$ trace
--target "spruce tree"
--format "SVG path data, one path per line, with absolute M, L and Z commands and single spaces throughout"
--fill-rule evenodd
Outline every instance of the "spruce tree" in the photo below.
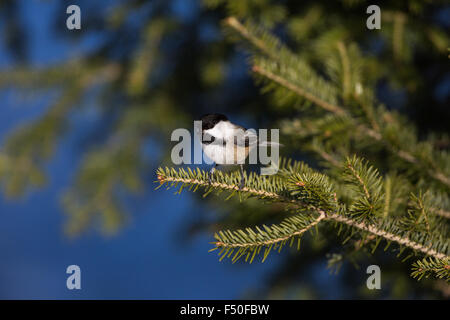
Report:
M 79 235 L 98 222 L 103 233 L 117 233 L 130 214 L 120 196 L 125 193 L 132 194 L 158 186 L 203 192 L 198 205 L 206 203 L 219 212 L 215 220 L 206 219 L 186 228 L 206 230 L 213 237 L 211 250 L 223 260 L 249 262 L 270 261 L 272 251 L 289 251 L 268 285 L 268 295 L 282 288 L 287 292 L 298 285 L 296 276 L 325 257 L 331 270 L 353 270 L 351 264 L 380 263 L 384 274 L 399 283 L 400 298 L 425 288 L 448 292 L 449 266 L 450 171 L 448 125 L 448 56 L 449 40 L 443 1 L 404 0 L 381 4 L 381 30 L 367 30 L 366 25 L 368 1 L 333 1 L 209 0 L 193 2 L 193 16 L 179 14 L 171 1 L 125 1 L 105 11 L 98 2 L 79 1 L 83 14 L 82 29 L 76 32 L 61 32 L 62 21 L 55 21 L 56 34 L 74 42 L 101 29 L 105 38 L 95 48 L 76 57 L 36 68 L 26 57 L 26 28 L 16 0 L 0 2 L 0 9 L 5 22 L 3 43 L 12 60 L 11 66 L 0 71 L 0 88 L 18 92 L 21 97 L 44 102 L 46 112 L 11 131 L 0 147 L 0 186 L 5 195 L 16 197 L 45 184 L 47 165 L 67 133 L 72 130 L 71 117 L 93 105 L 102 123 L 100 132 L 86 133 L 95 142 L 82 149 L 83 156 L 70 187 L 62 196 L 62 204 L 67 215 L 66 233 L 71 236 Z M 262 127 L 281 128 L 282 157 L 278 174 L 271 177 L 248 173 L 245 187 L 239 191 L 240 174 L 217 172 L 214 183 L 208 184 L 207 172 L 195 166 L 179 167 L 171 165 L 169 143 L 171 130 L 182 127 L 191 128 L 193 119 L 210 111 L 246 116 Z M 148 158 L 141 149 L 150 139 L 164 151 Z M 351 271 L 346 272 L 348 286 L 352 286 Z M 218 209 L 217 202 L 230 199 Z M 66 9 L 61 1 L 59 13 Z

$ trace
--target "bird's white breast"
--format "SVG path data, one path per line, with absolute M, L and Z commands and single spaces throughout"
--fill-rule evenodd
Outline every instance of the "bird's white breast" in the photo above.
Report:
M 235 164 L 244 163 L 248 153 L 248 149 L 243 144 L 240 148 L 234 144 L 235 137 L 239 136 L 239 131 L 243 129 L 236 126 L 227 121 L 221 121 L 212 128 L 204 131 L 205 134 L 209 134 L 215 138 L 216 143 L 202 144 L 203 151 L 208 157 L 217 164 Z M 225 145 L 216 142 L 217 140 L 225 142 Z M 240 134 L 243 134 L 243 130 Z

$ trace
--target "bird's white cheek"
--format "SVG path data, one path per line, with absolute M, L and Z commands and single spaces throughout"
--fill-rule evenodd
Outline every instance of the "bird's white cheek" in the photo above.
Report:
M 221 130 L 221 126 L 217 125 L 216 126 L 210 129 L 204 131 L 204 133 L 212 136 L 218 139 L 222 139 L 224 136 L 224 132 L 225 131 Z

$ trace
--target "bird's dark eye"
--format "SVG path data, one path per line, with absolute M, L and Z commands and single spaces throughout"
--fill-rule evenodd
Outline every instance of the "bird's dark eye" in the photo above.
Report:
M 210 144 L 215 141 L 215 137 L 209 134 L 205 133 L 202 138 L 202 143 L 205 144 Z

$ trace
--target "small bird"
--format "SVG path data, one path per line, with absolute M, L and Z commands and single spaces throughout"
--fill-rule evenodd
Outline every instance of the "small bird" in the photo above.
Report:
M 214 171 L 218 165 L 240 165 L 241 179 L 239 189 L 243 188 L 245 184 L 243 165 L 250 152 L 253 147 L 260 146 L 275 145 L 275 143 L 260 142 L 256 133 L 252 131 L 248 131 L 243 127 L 230 122 L 226 116 L 222 114 L 215 113 L 202 115 L 199 121 L 202 121 L 201 135 L 199 134 L 203 151 L 214 163 L 209 173 L 209 183 L 211 184 Z

